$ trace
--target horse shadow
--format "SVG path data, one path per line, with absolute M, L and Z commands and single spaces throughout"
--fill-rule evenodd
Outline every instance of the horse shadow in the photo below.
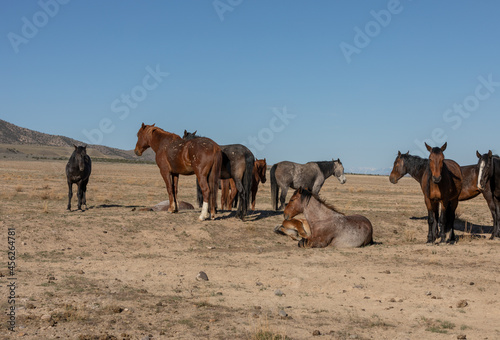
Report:
M 283 211 L 265 210 L 257 210 L 253 211 L 249 210 L 245 218 L 245 221 L 256 221 L 270 217 L 274 216 L 283 215 Z M 236 210 L 228 211 L 230 210 L 221 210 L 217 212 L 219 213 L 223 213 L 230 212 L 228 215 L 215 217 L 217 218 L 215 219 L 220 219 L 222 220 L 235 218 L 236 214 Z
M 493 230 L 493 226 L 489 226 L 471 223 L 470 221 L 466 221 L 459 218 L 455 218 L 454 230 L 459 231 L 470 234 L 474 237 L 482 238 L 487 237 L 482 234 L 491 234 Z M 418 217 L 414 216 L 409 218 L 412 220 L 427 220 L 428 216 Z
M 100 204 L 102 205 L 92 206 L 88 207 L 88 210 L 95 209 L 117 208 L 124 208 L 131 209 L 144 208 L 143 206 L 133 205 L 129 205 L 111 204 Z

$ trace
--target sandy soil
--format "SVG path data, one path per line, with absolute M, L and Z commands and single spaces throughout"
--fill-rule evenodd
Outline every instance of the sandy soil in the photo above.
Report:
M 460 339 L 500 339 L 499 259 L 500 240 L 487 240 L 491 231 L 491 216 L 482 196 L 459 204 L 457 234 L 461 236 L 456 245 L 426 245 L 427 226 L 425 205 L 418 185 L 412 178 L 403 178 L 397 186 L 390 184 L 387 177 L 347 175 L 347 183 L 342 185 L 334 178 L 327 180 L 320 195 L 346 214 L 359 213 L 371 219 L 377 244 L 359 249 L 299 249 L 295 241 L 273 233 L 273 229 L 282 219 L 282 214 L 271 211 L 269 182 L 260 188 L 256 211 L 244 222 L 236 220 L 229 211 L 221 212 L 214 221 L 197 222 L 200 209 L 173 214 L 138 210 L 168 199 L 157 166 L 95 162 L 88 190 L 88 211 L 66 211 L 67 195 L 63 161 L 21 161 L 1 160 L 0 165 L 0 246 L 2 257 L 0 271 L 0 338 L 47 339 L 159 339 L 163 338 L 190 339 Z M 11 274 L 7 268 L 8 228 L 15 230 L 16 323 L 14 332 L 8 331 L 9 287 Z M 180 199 L 195 204 L 194 177 L 180 177 Z M 200 270 L 206 273 L 208 281 L 196 280 Z

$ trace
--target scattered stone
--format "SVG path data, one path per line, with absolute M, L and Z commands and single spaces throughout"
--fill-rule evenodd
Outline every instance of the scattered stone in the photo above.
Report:
M 457 335 L 457 339 L 460 340 L 466 340 L 467 338 L 465 334 L 459 334 L 461 335 Z
M 315 336 L 320 336 L 321 334 L 322 333 L 318 330 L 314 330 L 316 331 L 313 331 L 312 335 Z
M 431 296 L 432 295 L 431 291 L 427 291 L 426 294 L 427 296 Z
M 457 308 L 463 308 L 467 306 L 468 306 L 468 304 L 467 300 L 462 300 L 457 303 Z
M 51 320 L 52 316 L 49 314 L 45 314 L 43 315 L 42 315 L 40 319 L 43 321 L 46 321 L 47 322 Z
M 84 274 L 86 273 L 82 270 L 80 270 L 79 269 L 78 274 Z
M 281 296 L 285 295 L 280 289 L 276 289 L 274 292 L 275 295 L 277 296 Z
M 474 285 L 475 283 L 474 282 L 470 282 L 469 285 Z
M 196 279 L 196 280 L 200 281 L 202 281 L 200 280 L 207 281 L 209 280 L 207 274 L 205 272 L 201 271 L 197 274 Z
M 278 313 L 281 319 L 285 319 L 289 316 L 288 315 L 284 310 L 280 310 L 279 313 Z
M 394 298 L 392 298 L 388 301 L 391 302 L 396 302 L 396 299 Z
M 263 286 L 263 283 L 259 281 L 257 281 L 256 284 L 256 286 Z
M 386 270 L 380 273 L 388 274 L 391 274 L 391 271 L 390 270 Z

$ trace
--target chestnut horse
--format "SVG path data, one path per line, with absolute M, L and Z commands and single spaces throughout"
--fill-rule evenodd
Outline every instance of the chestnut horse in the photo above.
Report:
M 495 207 L 490 187 L 489 186 L 479 189 L 478 185 L 479 165 L 477 164 L 471 165 L 461 166 L 462 178 L 462 189 L 459 197 L 459 201 L 465 201 L 478 196 L 481 192 L 488 205 L 494 221 L 495 221 Z M 418 156 L 410 155 L 409 152 L 403 154 L 398 150 L 398 155 L 395 160 L 389 179 L 391 183 L 396 184 L 404 175 L 409 174 L 422 186 L 422 178 L 424 171 L 429 165 L 429 159 L 425 159 Z M 449 162 L 449 159 L 444 159 L 445 164 Z M 477 152 L 478 157 L 482 156 Z
M 67 210 L 71 210 L 71 201 L 73 194 L 73 183 L 77 183 L 78 210 L 81 210 L 81 206 L 84 205 L 87 209 L 86 200 L 86 190 L 91 172 L 91 160 L 86 151 L 86 146 L 78 146 L 74 145 L 75 149 L 70 157 L 66 166 L 66 174 L 69 191 L 68 192 L 68 201 Z
M 165 182 L 169 197 L 169 212 L 174 213 L 178 211 L 178 207 L 177 196 L 179 175 L 191 175 L 195 174 L 202 191 L 203 199 L 202 211 L 199 219 L 204 220 L 210 217 L 214 220 L 218 185 L 222 162 L 222 153 L 220 148 L 213 140 L 206 138 L 200 138 L 192 140 L 185 140 L 175 134 L 165 131 L 154 125 L 146 125 L 143 123 L 137 134 L 138 140 L 135 149 L 135 154 L 139 156 L 150 146 L 156 154 L 156 163 Z M 208 211 L 209 202 L 211 205 L 211 216 Z
M 455 241 L 454 227 L 455 213 L 459 201 L 459 197 L 462 189 L 462 175 L 460 167 L 457 163 L 451 160 L 444 162 L 444 152 L 447 146 L 447 142 L 441 147 L 431 147 L 425 143 L 426 148 L 430 151 L 428 168 L 426 167 L 423 174 L 421 187 L 425 197 L 425 201 L 428 212 L 428 221 L 429 229 L 427 242 L 432 243 L 436 241 L 438 233 L 439 215 L 439 205 L 441 202 L 441 218 L 442 226 L 440 231 L 441 241 L 449 243 Z
M 353 215 L 347 216 L 335 210 L 333 206 L 327 204 L 315 194 L 305 189 L 300 188 L 294 192 L 284 211 L 284 220 L 282 224 L 276 227 L 274 231 L 279 234 L 287 235 L 296 240 L 300 237 L 298 247 L 315 248 L 326 247 L 330 245 L 337 247 L 362 247 L 373 243 L 373 230 L 371 222 L 365 217 L 360 215 Z M 296 219 L 292 218 L 301 213 L 304 214 L 305 219 Z
M 493 219 L 493 230 L 490 239 L 492 240 L 496 237 L 500 237 L 500 162 L 500 157 L 493 155 L 491 150 L 487 153 L 482 155 L 476 150 L 476 154 L 479 159 L 478 162 L 479 173 L 477 181 L 477 185 L 487 200 Z

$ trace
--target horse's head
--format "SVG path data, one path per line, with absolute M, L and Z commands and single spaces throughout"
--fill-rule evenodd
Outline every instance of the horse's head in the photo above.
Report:
M 284 210 L 284 220 L 288 220 L 301 213 L 304 211 L 304 208 L 302 196 L 304 190 L 302 188 L 298 188 L 294 193 L 290 199 Z
M 476 154 L 479 160 L 478 161 L 478 166 L 479 170 L 477 186 L 480 191 L 482 191 L 486 188 L 486 184 L 489 178 L 490 178 L 492 166 L 492 161 L 493 155 L 491 150 L 489 150 L 489 152 L 485 154 L 481 155 L 477 150 Z
M 183 139 L 188 140 L 195 139 L 193 138 L 200 137 L 196 135 L 197 131 L 196 129 L 193 133 L 187 132 L 187 130 L 184 130 L 184 132 Z
M 341 159 L 333 160 L 332 158 L 332 160 L 334 164 L 334 174 L 342 185 L 343 184 L 346 182 L 346 178 L 344 172 L 344 168 L 340 160 Z
M 425 142 L 426 149 L 430 152 L 429 161 L 430 171 L 431 169 L 432 181 L 436 184 L 440 182 L 442 178 L 442 174 L 443 164 L 445 158 L 443 152 L 446 150 L 447 144 L 446 142 L 442 147 L 436 147 L 432 148 Z
M 405 156 L 409 156 L 409 150 L 406 154 L 402 154 L 399 150 L 398 155 L 395 160 L 394 163 L 393 168 L 389 177 L 390 182 L 394 184 L 395 184 L 408 172 L 405 163 Z
M 134 151 L 137 156 L 141 156 L 145 150 L 149 148 L 150 146 L 150 142 L 152 129 L 155 125 L 156 124 L 150 125 L 145 125 L 143 122 L 142 125 L 137 134 L 138 139 L 136 145 L 135 149 Z
M 85 159 L 87 155 L 86 150 L 86 146 L 79 146 L 73 145 L 75 149 L 74 154 L 75 160 L 78 166 L 80 171 L 84 171 L 85 167 Z
M 267 165 L 265 157 L 263 160 L 260 160 L 256 159 L 254 163 L 254 166 L 257 172 L 258 177 L 259 177 L 261 182 L 264 183 L 266 182 L 266 175 Z

